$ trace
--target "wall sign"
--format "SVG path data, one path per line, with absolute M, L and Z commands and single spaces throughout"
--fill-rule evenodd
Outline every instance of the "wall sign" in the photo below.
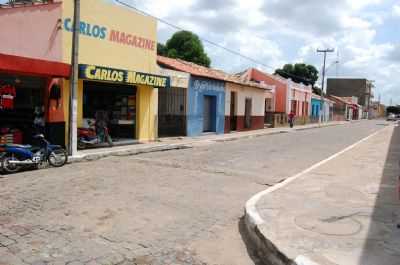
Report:
M 216 81 L 206 80 L 195 80 L 193 86 L 194 90 L 196 90 L 200 92 L 208 91 L 223 92 L 225 91 L 224 87 L 224 83 Z
M 170 77 L 163 76 L 137 72 L 136 71 L 132 71 L 102 67 L 93 65 L 79 64 L 79 78 L 91 80 L 106 81 L 129 84 L 146 85 L 155 87 L 160 88 L 170 88 Z
M 80 21 L 79 30 L 81 35 L 85 35 L 86 36 L 117 43 L 119 44 L 131 46 L 142 49 L 154 51 L 156 46 L 155 45 L 155 41 L 138 36 L 127 32 L 123 32 L 116 30 L 112 29 L 110 30 L 106 27 L 101 25 L 93 24 L 88 23 L 84 21 Z M 73 29 L 73 20 L 70 18 L 65 18 L 63 24 L 63 29 L 72 33 Z

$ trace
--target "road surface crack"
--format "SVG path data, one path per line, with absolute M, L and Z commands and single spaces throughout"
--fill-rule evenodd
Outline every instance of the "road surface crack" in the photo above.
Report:
M 340 216 L 333 216 L 328 218 L 322 219 L 320 219 L 322 222 L 331 223 L 337 222 L 342 220 L 350 218 L 360 214 L 360 212 L 357 212 L 352 214 Z

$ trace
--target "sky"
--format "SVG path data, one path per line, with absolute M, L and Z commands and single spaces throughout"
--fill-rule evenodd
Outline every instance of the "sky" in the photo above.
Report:
M 400 0 L 251 0 L 121 0 L 153 15 L 175 24 L 180 27 L 194 32 L 202 38 L 210 40 L 242 54 L 255 59 L 262 64 L 250 61 L 204 42 L 205 49 L 212 61 L 212 67 L 232 73 L 240 72 L 250 67 L 255 67 L 270 73 L 287 63 L 305 63 L 312 64 L 321 70 L 323 57 L 315 51 L 319 49 L 334 48 L 335 52 L 328 55 L 327 64 L 327 77 L 359 77 L 375 81 L 375 99 L 387 103 L 400 104 Z M 158 41 L 164 43 L 177 30 L 160 22 L 158 22 Z
M 321 54 L 316 53 L 316 49 L 334 48 L 335 52 L 328 55 L 327 64 L 328 68 L 327 73 L 328 77 L 360 77 L 375 81 L 375 99 L 378 100 L 380 94 L 382 102 L 389 104 L 391 100 L 395 104 L 400 104 L 400 0 L 395 0 L 278 0 L 163 0 L 122 0 L 153 15 L 166 20 L 183 28 L 194 32 L 200 36 L 241 53 L 262 63 L 258 64 L 204 42 L 206 51 L 212 59 L 212 67 L 233 73 L 240 72 L 249 67 L 256 67 L 270 73 L 287 63 L 295 63 L 302 62 L 312 64 L 321 70 L 323 58 Z M 176 30 L 159 22 L 158 29 L 159 42 L 165 42 Z

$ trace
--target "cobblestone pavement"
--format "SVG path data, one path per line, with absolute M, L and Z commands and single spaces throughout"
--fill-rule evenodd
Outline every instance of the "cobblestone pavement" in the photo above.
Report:
M 247 251 L 242 237 L 240 220 L 245 202 L 251 195 L 320 160 L 382 127 L 377 121 L 354 124 L 237 141 L 200 146 L 190 149 L 126 157 L 115 157 L 87 163 L 72 164 L 59 169 L 47 169 L 0 176 L 0 265 L 51 265 L 102 264 L 106 265 L 127 264 L 153 265 L 164 264 L 207 264 L 242 265 L 258 263 L 255 257 L 251 257 L 251 248 Z

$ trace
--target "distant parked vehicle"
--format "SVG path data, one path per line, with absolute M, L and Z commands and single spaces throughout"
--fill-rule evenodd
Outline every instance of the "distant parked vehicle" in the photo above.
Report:
M 392 113 L 390 113 L 387 118 L 387 121 L 395 121 L 399 119 L 398 115 L 396 115 Z

